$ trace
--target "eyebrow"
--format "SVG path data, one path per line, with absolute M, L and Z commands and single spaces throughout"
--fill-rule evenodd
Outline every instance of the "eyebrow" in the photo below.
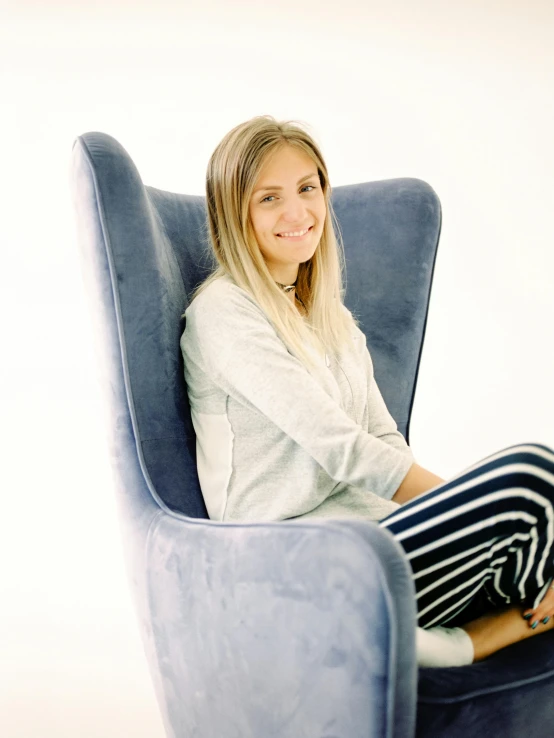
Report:
M 259 188 L 254 191 L 253 194 L 257 194 L 259 192 L 271 190 L 281 190 L 284 188 L 280 186 L 268 186 Z M 298 180 L 297 185 L 299 185 L 303 182 L 313 177 L 319 176 L 317 172 L 315 173 L 311 173 L 305 176 Z

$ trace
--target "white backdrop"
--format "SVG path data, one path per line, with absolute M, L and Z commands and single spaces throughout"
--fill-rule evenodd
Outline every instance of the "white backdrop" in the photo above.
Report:
M 388 0 L 229 2 L 225 0 L 50 2 L 0 2 L 1 245 L 2 397 L 2 505 L 0 529 L 0 733 L 7 738 L 162 737 L 163 733 L 127 588 L 104 437 L 87 308 L 82 290 L 69 185 L 69 163 L 74 137 L 91 130 L 112 134 L 129 152 L 147 185 L 189 194 L 204 194 L 204 174 L 209 155 L 227 130 L 256 114 L 307 121 L 323 150 L 334 186 L 394 177 L 419 177 L 433 186 L 443 205 L 443 224 L 411 428 L 411 444 L 418 462 L 445 478 L 504 446 L 529 440 L 554 446 L 554 292 L 552 288 L 554 188 L 554 5 L 548 0 Z

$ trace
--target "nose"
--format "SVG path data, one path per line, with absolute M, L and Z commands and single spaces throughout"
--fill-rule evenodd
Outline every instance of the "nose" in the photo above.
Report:
M 298 197 L 287 198 L 287 199 L 283 209 L 282 216 L 283 221 L 287 223 L 291 223 L 299 225 L 305 225 L 305 215 L 307 210 L 305 201 Z

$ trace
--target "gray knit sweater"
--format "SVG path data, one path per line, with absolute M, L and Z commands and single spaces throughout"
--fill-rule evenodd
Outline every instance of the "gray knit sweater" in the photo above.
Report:
M 201 488 L 210 519 L 224 521 L 274 521 L 293 518 L 331 518 L 346 517 L 379 520 L 399 507 L 391 500 L 415 459 L 388 411 L 373 376 L 373 366 L 363 332 L 355 327 L 356 351 L 343 351 L 339 361 L 329 355 L 321 360 L 321 376 L 316 379 L 284 345 L 260 306 L 228 276 L 211 284 L 186 309 L 186 327 L 181 339 L 187 387 L 197 442 L 197 467 Z

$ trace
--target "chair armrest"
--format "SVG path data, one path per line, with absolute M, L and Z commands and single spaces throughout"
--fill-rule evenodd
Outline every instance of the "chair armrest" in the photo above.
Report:
M 208 738 L 306 738 L 338 736 L 352 738 L 409 738 L 414 735 L 417 676 L 415 656 L 415 597 L 408 564 L 391 534 L 372 523 L 349 521 L 286 521 L 275 523 L 234 524 L 174 517 L 161 512 L 151 524 L 144 559 L 134 565 L 146 568 L 144 605 L 149 611 L 141 614 L 147 656 L 168 736 Z

